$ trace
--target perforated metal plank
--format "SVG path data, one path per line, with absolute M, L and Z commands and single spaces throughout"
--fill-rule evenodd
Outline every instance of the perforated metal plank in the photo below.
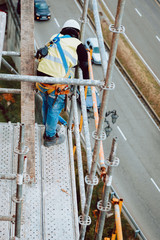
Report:
M 23 196 L 24 200 L 23 203 L 22 216 L 21 239 L 26 240 L 49 240 L 51 239 L 58 240 L 63 238 L 72 240 L 76 239 L 75 235 L 75 226 L 78 222 L 78 216 L 75 216 L 73 209 L 72 192 L 69 157 L 68 152 L 68 143 L 67 139 L 62 145 L 46 148 L 44 147 L 41 142 L 44 127 L 35 125 L 35 171 L 36 181 L 32 184 L 23 184 Z M 19 125 L 9 124 L 0 124 L 0 162 L 1 166 L 0 173 L 15 173 L 16 175 L 17 170 L 18 154 L 14 153 L 15 146 L 17 147 L 19 139 Z M 15 215 L 15 204 L 11 199 L 16 192 L 16 181 L 0 180 L 0 189 L 1 193 L 0 198 L 0 207 L 1 215 L 7 216 L 10 215 Z M 0 239 L 5 240 L 12 238 L 14 234 L 15 225 L 8 222 L 0 222 Z M 66 129 L 62 127 L 61 132 L 66 135 Z M 74 221 L 76 218 L 76 224 Z M 76 228 L 78 228 L 77 224 Z
M 40 157 L 39 139 L 38 134 L 39 129 L 36 125 L 35 132 L 36 143 L 35 147 L 36 157 L 35 162 L 36 179 L 35 183 L 31 184 L 23 184 L 23 196 L 24 202 L 23 200 L 22 218 L 21 235 L 21 239 L 28 240 L 28 239 L 32 240 L 37 240 L 42 239 L 42 227 L 41 194 L 41 166 L 39 161 Z M 19 139 L 19 125 L 8 124 L 0 123 L 0 166 L 1 164 L 0 173 L 4 174 L 15 173 L 16 175 L 17 169 L 18 155 L 14 153 L 15 146 L 17 147 Z M 16 181 L 0 180 L 0 193 L 1 191 L 0 200 L 0 211 L 1 211 L 0 215 L 6 216 L 11 215 L 11 216 L 15 215 L 15 203 L 11 200 L 12 196 L 16 193 Z M 8 240 L 14 236 L 15 225 L 8 222 L 0 221 L 0 240 Z
M 13 142 L 13 124 L 4 123 L 0 125 L 0 173 L 5 174 L 11 173 L 12 171 L 12 162 Z M 5 180 L 0 180 L 0 215 L 4 216 L 8 216 L 10 215 L 11 205 L 11 188 L 12 184 L 11 181 Z M 9 239 L 10 223 L 8 222 L 1 222 L 0 220 L 0 239 L 3 240 Z
M 62 144 L 48 148 L 42 147 L 43 170 L 44 186 L 43 192 L 44 206 L 44 221 L 45 239 L 50 240 L 54 239 L 55 240 L 64 239 L 68 240 L 75 239 L 75 232 L 73 207 L 70 169 L 69 157 L 68 148 L 68 143 L 66 139 L 65 142 Z M 61 133 L 66 136 L 66 130 L 62 125 L 61 129 Z
M 41 190 L 41 168 L 40 143 L 39 145 L 41 135 L 39 127 L 36 124 L 35 129 L 35 182 L 31 184 L 25 184 L 24 198 L 23 211 L 22 223 L 21 234 L 21 239 L 28 240 L 39 240 L 43 239 L 42 228 L 42 204 L 41 195 L 42 197 Z

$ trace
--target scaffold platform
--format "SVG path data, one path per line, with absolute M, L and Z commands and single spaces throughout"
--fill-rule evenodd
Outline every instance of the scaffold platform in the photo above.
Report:
M 76 195 L 75 179 L 72 177 L 74 169 L 73 170 L 74 163 L 70 163 L 67 135 L 67 129 L 63 126 L 61 126 L 61 132 L 67 137 L 63 144 L 54 146 L 47 148 L 44 147 L 42 139 L 43 139 L 44 126 L 35 124 L 35 181 L 31 183 L 29 180 L 27 183 L 27 176 L 23 185 L 23 203 L 22 216 L 21 239 L 26 240 L 56 240 L 63 239 L 74 240 L 78 239 L 79 230 L 78 229 L 78 219 Z M 5 123 L 0 123 L 0 174 L 16 174 L 17 170 L 17 164 L 18 154 L 14 152 L 15 148 L 18 146 L 19 136 L 19 124 Z M 0 179 L 0 216 L 15 216 L 15 205 L 14 198 L 16 191 L 16 179 L 12 180 Z M 10 240 L 14 236 L 15 226 L 14 222 L 6 221 L 0 221 L 0 240 Z

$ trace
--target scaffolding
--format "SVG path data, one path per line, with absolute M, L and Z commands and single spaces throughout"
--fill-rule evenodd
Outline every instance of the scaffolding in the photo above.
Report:
M 100 170 L 99 175 L 102 179 L 104 183 L 102 196 L 102 200 L 97 203 L 97 208 L 100 212 L 95 229 L 96 240 L 102 239 L 103 230 L 105 222 L 106 212 L 110 210 L 111 204 L 111 200 L 115 208 L 116 216 L 116 226 L 120 226 L 117 230 L 118 239 L 123 239 L 120 223 L 120 213 L 117 202 L 110 198 L 109 194 L 111 190 L 113 167 L 119 165 L 119 160 L 116 156 L 117 138 L 113 139 L 111 152 L 109 159 L 105 160 L 102 141 L 106 139 L 106 135 L 103 131 L 103 127 L 109 94 L 109 90 L 114 90 L 114 85 L 112 78 L 117 48 L 119 34 L 124 32 L 124 28 L 121 24 L 125 2 L 125 0 L 118 0 L 117 11 L 115 20 L 115 24 L 110 26 L 110 30 L 113 34 L 108 66 L 106 64 L 105 48 L 98 11 L 97 0 L 92 0 L 93 11 L 96 28 L 96 32 L 98 40 L 102 62 L 103 76 L 104 80 L 94 80 L 91 62 L 90 54 L 88 52 L 90 79 L 83 80 L 81 71 L 77 71 L 78 77 L 73 79 L 45 77 L 22 75 L 19 74 L 3 60 L 3 64 L 14 74 L 0 74 L 0 80 L 9 81 L 16 81 L 27 84 L 30 88 L 34 82 L 58 84 L 68 84 L 68 80 L 74 86 L 74 90 L 71 95 L 71 100 L 69 112 L 68 128 L 61 129 L 67 137 L 67 139 L 61 150 L 55 147 L 51 150 L 45 149 L 42 145 L 42 136 L 44 127 L 35 125 L 31 127 L 35 134 L 34 138 L 35 144 L 35 148 L 25 147 L 24 127 L 23 123 L 13 126 L 10 123 L 6 128 L 9 132 L 11 128 L 14 135 L 13 128 L 19 129 L 18 142 L 15 152 L 18 156 L 17 173 L 0 173 L 0 180 L 9 180 L 14 181 L 16 178 L 16 193 L 12 199 L 16 206 L 11 212 L 13 214 L 0 216 L 0 221 L 7 221 L 11 223 L 12 227 L 7 227 L 9 230 L 8 236 L 14 240 L 21 239 L 54 239 L 59 240 L 62 235 L 66 239 L 71 239 L 80 240 L 85 239 L 87 226 L 91 224 L 91 220 L 89 213 L 94 185 L 98 184 L 97 170 L 98 166 Z M 37 221 L 43 229 L 38 233 L 38 225 L 33 226 L 34 230 L 30 234 L 24 231 L 24 226 L 25 216 L 23 220 L 22 208 L 26 205 L 23 201 L 23 184 L 30 184 L 29 188 L 37 186 L 35 193 L 41 200 L 34 197 L 34 201 L 38 202 L 35 207 L 41 214 L 41 218 Z M 85 97 L 84 87 L 91 86 L 92 92 L 95 123 L 95 130 L 92 134 L 95 141 L 93 153 L 91 149 L 91 145 Z M 83 43 L 87 19 L 87 13 L 89 0 L 85 0 L 83 4 L 83 9 L 81 21 L 81 40 Z M 77 207 L 77 200 L 74 161 L 75 150 L 76 150 L 80 197 L 80 203 Z M 84 134 L 83 145 L 85 146 L 87 161 L 87 175 L 84 176 L 81 142 L 82 137 L 81 133 L 82 129 L 82 123 Z M 95 89 L 96 86 L 102 90 L 102 101 L 99 116 L 96 102 Z M 78 84 L 80 87 L 81 110 L 80 125 L 76 96 L 76 88 Z M 27 153 L 31 151 L 29 163 L 35 155 L 34 173 L 27 170 L 27 163 L 28 158 Z M 59 168 L 54 162 L 55 166 L 54 170 L 51 165 L 52 157 L 57 158 L 57 152 L 61 155 L 60 160 L 62 163 Z M 11 93 L 22 94 L 23 89 L 0 89 L 0 93 Z M 12 52 L 2 52 L 2 41 L 0 51 L 1 55 L 9 55 L 20 56 L 20 53 Z M 65 188 L 56 181 L 61 181 L 60 175 L 61 170 L 66 178 L 62 179 L 66 182 Z M 32 88 L 32 95 L 38 94 Z M 63 164 L 64 158 L 69 169 Z M 60 218 L 58 210 L 64 217 Z M 73 137 L 76 141 L 73 147 Z M 40 198 L 40 188 L 43 196 Z M 67 206 L 67 211 L 61 206 Z M 78 208 L 81 212 L 78 218 Z M 49 207 L 53 210 L 53 217 Z M 34 208 L 34 202 L 30 205 Z M 56 192 L 52 193 L 53 187 Z M 57 202 L 60 197 L 61 203 Z M 55 172 L 48 173 L 53 170 Z M 60 185 L 60 189 L 56 186 Z M 69 175 L 66 172 L 68 169 Z M 58 176 L 56 173 L 57 168 Z M 51 177 L 52 173 L 54 178 Z M 32 51 L 32 57 L 34 56 Z

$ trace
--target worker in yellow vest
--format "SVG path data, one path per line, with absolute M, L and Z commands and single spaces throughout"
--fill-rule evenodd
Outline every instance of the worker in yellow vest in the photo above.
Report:
M 71 74 L 70 69 L 78 65 L 79 65 L 82 70 L 84 79 L 89 79 L 88 64 L 88 56 L 85 48 L 81 41 L 78 39 L 80 31 L 80 26 L 78 22 L 73 19 L 70 19 L 65 22 L 60 33 L 52 36 L 49 42 L 44 48 L 42 48 L 37 51 L 37 57 L 39 61 L 37 72 L 37 76 L 48 76 L 58 78 L 70 78 Z M 65 136 L 58 134 L 59 128 L 60 128 L 58 124 L 59 115 L 64 107 L 65 105 L 65 94 L 68 94 L 69 83 L 68 81 L 68 85 L 48 84 L 41 83 L 37 83 L 36 85 L 43 99 L 42 110 L 43 123 L 45 126 L 45 131 L 43 136 L 44 140 L 44 146 L 49 147 L 56 144 L 62 144 L 65 140 Z

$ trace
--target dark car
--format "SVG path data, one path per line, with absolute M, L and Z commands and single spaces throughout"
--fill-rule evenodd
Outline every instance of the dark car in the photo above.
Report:
M 44 0 L 34 0 L 34 12 L 35 20 L 49 20 L 51 18 L 51 14 L 49 8 L 49 6 L 48 6 L 46 1 Z
M 86 107 L 88 111 L 93 111 L 93 104 L 92 95 L 92 91 L 90 86 L 88 86 L 87 90 L 86 103 Z M 95 89 L 97 104 L 98 111 L 100 109 L 101 103 L 99 96 L 98 91 Z M 78 99 L 79 103 L 81 103 L 79 90 L 77 90 L 77 91 L 79 95 Z

